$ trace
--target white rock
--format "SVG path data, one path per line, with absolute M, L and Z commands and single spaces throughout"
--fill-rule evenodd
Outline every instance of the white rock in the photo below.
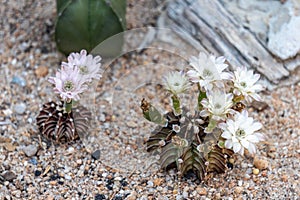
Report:
M 147 184 L 148 187 L 153 187 L 154 185 L 155 184 L 151 181 L 148 181 Z
M 18 103 L 20 104 L 16 104 L 14 107 L 14 111 L 18 114 L 23 114 L 25 112 L 26 108 L 26 104 L 24 103 Z
M 28 145 L 30 146 L 23 147 L 23 151 L 26 155 L 26 156 L 30 157 L 35 155 L 37 153 L 38 149 L 39 148 L 35 145 Z
M 300 4 L 296 2 L 288 2 L 276 12 L 270 20 L 270 27 L 268 36 L 269 40 L 267 45 L 269 50 L 275 55 L 284 60 L 296 56 L 300 51 L 300 16 L 295 15 L 294 10 L 295 4 Z
M 176 200 L 182 200 L 183 199 L 182 195 L 177 195 L 176 198 Z
M 188 192 L 184 191 L 182 194 L 184 198 L 188 198 Z
M 64 178 L 67 180 L 71 180 L 72 178 L 72 177 L 66 174 L 65 173 Z

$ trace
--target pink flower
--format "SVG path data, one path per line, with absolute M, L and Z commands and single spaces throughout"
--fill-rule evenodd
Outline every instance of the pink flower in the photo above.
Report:
M 55 85 L 54 90 L 54 92 L 60 94 L 60 96 L 63 100 L 68 101 L 72 100 L 73 99 L 76 101 L 80 99 L 79 94 L 83 92 L 87 89 L 87 85 L 84 84 L 84 80 L 82 76 L 80 75 L 80 71 L 78 67 L 76 66 L 69 68 L 68 66 L 67 70 L 63 65 L 61 69 L 62 70 L 58 70 L 55 77 L 51 77 L 47 80 L 51 83 Z
M 64 62 L 62 62 L 62 66 L 64 66 L 66 68 L 71 68 L 75 66 L 77 66 L 79 69 L 80 73 L 87 82 L 91 82 L 93 78 L 98 80 L 102 77 L 101 73 L 102 73 L 100 60 L 101 62 L 101 57 L 99 56 L 94 57 L 90 54 L 89 53 L 88 55 L 86 50 L 81 50 L 80 54 L 78 53 L 71 53 L 68 57 L 68 63 Z

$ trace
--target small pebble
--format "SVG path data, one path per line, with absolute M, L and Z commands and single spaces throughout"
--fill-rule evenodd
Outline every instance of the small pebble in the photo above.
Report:
M 101 194 L 96 194 L 94 200 L 105 200 L 106 199 L 105 195 Z
M 260 170 L 256 168 L 254 168 L 252 172 L 254 175 L 258 175 Z
M 23 147 L 23 152 L 24 152 L 26 156 L 30 157 L 35 155 L 37 153 L 38 149 L 39 148 L 35 145 L 28 145 L 30 146 Z
M 153 184 L 154 182 L 154 186 L 159 186 L 163 183 L 164 179 L 160 178 L 156 178 L 155 180 L 154 178 Z
M 242 186 L 243 185 L 243 181 L 241 180 L 238 181 L 238 186 Z
M 16 65 L 17 63 L 17 59 L 15 57 L 11 62 L 12 65 Z
M 24 103 L 19 103 L 14 106 L 14 111 L 18 114 L 23 114 L 26 110 L 26 104 Z
M 12 110 L 8 108 L 9 109 L 7 109 L 1 111 L 5 114 L 3 115 L 9 116 L 14 113 L 12 111 Z
M 30 159 L 29 162 L 33 164 L 33 165 L 37 165 L 38 163 L 37 159 L 34 157 Z
M 248 167 L 247 163 L 243 163 L 245 162 L 241 163 L 241 167 L 243 168 L 247 168 Z
M 21 196 L 21 191 L 19 190 L 15 190 L 10 193 L 19 199 Z
M 148 187 L 153 187 L 154 185 L 155 184 L 151 181 L 148 181 L 147 184 Z
M 288 176 L 285 174 L 284 173 L 281 177 L 281 180 L 284 182 L 288 182 Z
M 188 192 L 184 191 L 182 194 L 184 198 L 188 198 Z
M 27 188 L 27 192 L 31 194 L 35 189 L 36 191 L 36 188 L 31 186 Z
M 251 174 L 252 173 L 252 169 L 250 168 L 249 167 L 246 171 L 246 174 Z
M 131 121 L 130 121 L 126 123 L 128 127 L 132 128 L 136 128 L 137 126 L 137 124 L 135 122 Z
M 132 191 L 129 196 L 126 197 L 126 200 L 136 200 L 137 198 L 137 192 L 136 191 Z
M 44 66 L 42 66 L 38 67 L 35 71 L 35 73 L 38 78 L 45 77 L 48 73 L 48 67 Z
M 240 186 L 236 186 L 238 187 L 235 187 L 234 192 L 238 194 L 240 194 L 244 189 L 244 188 Z
M 82 160 L 80 159 L 79 159 L 75 162 L 79 165 L 83 164 L 82 163 Z
M 261 174 L 263 177 L 267 177 L 267 175 L 268 175 L 266 170 L 263 170 L 261 173 Z
M 3 177 L 5 181 L 9 181 L 9 182 L 14 180 L 16 178 L 16 174 L 14 172 L 10 171 L 7 171 L 3 173 L 2 176 Z
M 57 183 L 58 182 L 54 180 L 49 182 L 51 186 L 52 185 L 56 185 Z
M 69 147 L 67 151 L 68 154 L 72 154 L 75 150 L 73 147 Z
M 256 168 L 260 170 L 267 169 L 269 164 L 269 163 L 266 158 L 260 157 L 255 157 L 253 163 Z
M 227 162 L 227 166 L 229 169 L 233 169 L 234 166 L 233 165 L 231 162 Z
M 49 195 L 49 197 L 48 195 L 46 200 L 54 200 L 54 196 L 53 195 Z
M 39 170 L 35 170 L 34 174 L 36 175 L 34 176 L 40 176 L 42 172 Z
M 182 200 L 183 199 L 182 195 L 176 195 L 176 200 Z
M 98 160 L 100 157 L 100 150 L 97 150 L 93 152 L 91 156 L 92 156 L 93 159 Z
M 16 146 L 11 143 L 5 143 L 4 146 L 7 151 L 11 152 L 15 151 L 16 147 Z
M 11 82 L 12 84 L 16 84 L 20 86 L 25 87 L 26 86 L 26 82 L 24 78 L 16 76 L 14 76 Z
M 207 190 L 206 189 L 201 187 L 197 187 L 196 190 L 199 195 L 207 195 Z

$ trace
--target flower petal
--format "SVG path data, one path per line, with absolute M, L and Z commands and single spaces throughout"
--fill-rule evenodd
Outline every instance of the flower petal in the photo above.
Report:
M 233 150 L 235 153 L 239 152 L 242 147 L 240 143 L 233 143 Z

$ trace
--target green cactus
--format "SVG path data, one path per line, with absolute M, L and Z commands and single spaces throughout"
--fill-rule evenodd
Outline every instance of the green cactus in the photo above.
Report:
M 57 18 L 55 30 L 55 38 L 58 49 L 66 55 L 70 54 L 72 52 L 77 52 L 84 48 L 89 52 L 104 40 L 114 35 L 124 31 L 126 28 L 126 21 L 125 17 L 126 9 L 126 0 L 57 0 Z M 107 51 L 110 55 L 103 55 L 106 56 L 113 56 L 120 52 L 123 44 L 123 40 L 122 41 L 118 41 L 111 45 L 111 49 Z
M 163 169 L 168 169 L 176 167 L 183 176 L 189 171 L 193 171 L 201 181 L 205 178 L 206 174 L 212 172 L 223 173 L 227 168 L 226 164 L 228 159 L 233 153 L 232 151 L 224 148 L 222 148 L 217 145 L 220 139 L 221 130 L 214 129 L 214 132 L 208 134 L 204 132 L 204 127 L 208 126 L 208 119 L 204 119 L 199 115 L 199 111 L 193 114 L 189 113 L 187 109 L 183 107 L 181 115 L 176 115 L 173 111 L 165 114 L 163 118 L 168 120 L 165 126 L 158 126 L 152 133 L 147 142 L 147 151 L 160 154 L 160 164 Z M 201 119 L 205 121 L 205 124 L 199 124 L 197 119 Z M 144 107 L 141 106 L 143 111 L 145 111 Z M 144 104 L 145 106 L 145 100 L 143 99 Z

